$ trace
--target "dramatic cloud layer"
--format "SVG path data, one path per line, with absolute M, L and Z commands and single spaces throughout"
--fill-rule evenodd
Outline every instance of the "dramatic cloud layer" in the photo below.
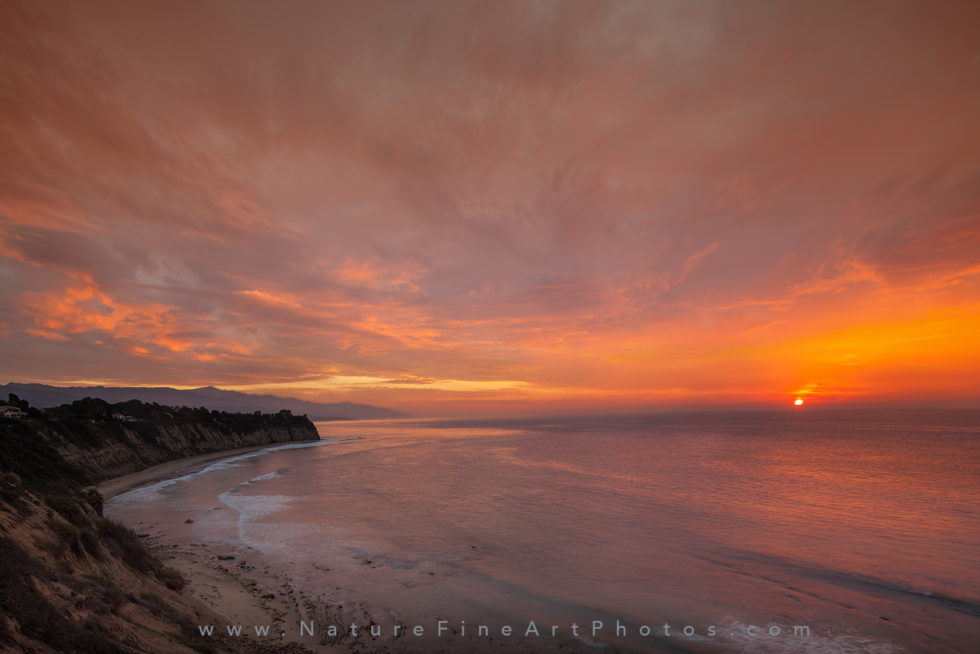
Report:
M 980 7 L 977 3 L 687 2 L 666 2 L 4 3 L 0 10 L 0 370 L 9 380 L 224 387 L 375 402 L 420 411 L 787 402 L 799 394 L 822 400 L 977 400 L 980 356 Z

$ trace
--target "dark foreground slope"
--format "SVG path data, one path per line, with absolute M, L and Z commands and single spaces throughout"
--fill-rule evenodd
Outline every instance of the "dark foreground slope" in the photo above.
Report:
M 185 652 L 304 652 L 298 645 L 270 645 L 241 638 L 199 637 L 195 626 L 216 621 L 204 605 L 180 594 L 185 582 L 179 573 L 162 565 L 131 530 L 102 516 L 102 499 L 90 484 L 136 466 L 144 467 L 169 458 L 251 444 L 316 438 L 316 430 L 305 427 L 302 419 L 287 415 L 245 416 L 229 414 L 192 419 L 192 413 L 179 412 L 163 424 L 148 416 L 159 409 L 144 405 L 147 417 L 112 418 L 120 407 L 110 407 L 109 415 L 80 416 L 81 405 L 58 416 L 31 409 L 14 418 L 0 418 L 0 651 L 104 653 Z M 88 468 L 66 460 L 65 451 Z M 97 464 L 100 453 L 109 457 L 105 464 Z M 138 414 L 136 404 L 126 409 Z

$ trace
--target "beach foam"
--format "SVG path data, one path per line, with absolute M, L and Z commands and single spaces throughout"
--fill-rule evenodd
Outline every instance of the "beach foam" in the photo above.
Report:
M 337 438 L 330 438 L 310 442 L 282 444 L 222 459 L 210 464 L 199 470 L 127 491 L 111 499 L 109 503 L 135 502 L 152 501 L 159 491 L 179 483 L 217 471 L 227 469 L 243 461 L 257 457 L 271 452 L 324 446 L 337 442 Z

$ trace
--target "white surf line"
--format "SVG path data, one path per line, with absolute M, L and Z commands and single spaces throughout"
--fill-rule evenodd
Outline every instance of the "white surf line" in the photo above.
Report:
M 288 443 L 272 446 L 243 454 L 231 456 L 212 463 L 200 470 L 185 474 L 174 478 L 162 480 L 149 485 L 136 488 L 116 496 L 110 500 L 108 504 L 113 504 L 133 500 L 144 501 L 162 489 L 183 481 L 218 470 L 228 468 L 241 461 L 272 452 L 283 450 L 322 446 L 338 442 L 339 438 L 328 438 L 316 441 L 297 443 Z

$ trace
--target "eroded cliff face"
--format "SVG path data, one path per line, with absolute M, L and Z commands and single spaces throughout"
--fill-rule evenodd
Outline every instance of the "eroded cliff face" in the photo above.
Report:
M 213 637 L 202 637 L 196 625 L 221 622 L 207 606 L 181 592 L 185 583 L 180 573 L 163 565 L 133 531 L 100 515 L 98 494 L 69 487 L 42 484 L 38 489 L 15 473 L 0 471 L 0 651 L 39 654 L 73 652 L 77 654 L 190 654 L 197 652 L 237 654 L 308 654 L 308 650 L 298 645 L 229 637 L 217 631 Z
M 202 637 L 194 627 L 220 620 L 205 605 L 181 593 L 185 582 L 180 573 L 163 565 L 133 531 L 102 516 L 102 496 L 90 487 L 93 483 L 184 456 L 256 445 L 318 440 L 316 429 L 308 419 L 290 414 L 236 414 L 135 403 L 113 406 L 94 399 L 40 412 L 25 405 L 16 418 L 0 418 L 0 652 L 123 654 L 213 652 L 297 654 L 308 650 L 296 644 L 273 644 L 244 638 Z
M 38 410 L 11 394 L 9 402 L 0 401 L 6 417 L 0 417 L 0 428 L 23 434 L 54 449 L 66 461 L 83 469 L 90 483 L 95 483 L 141 470 L 167 461 L 195 455 L 225 451 L 244 447 L 319 440 L 316 426 L 305 416 L 297 416 L 285 409 L 275 413 L 231 413 L 203 408 L 173 407 L 145 403 L 135 400 L 114 404 L 95 398 L 86 398 L 66 405 Z
M 202 607 L 192 606 L 178 592 L 184 584 L 178 572 L 163 567 L 132 532 L 99 516 L 98 510 L 75 494 L 39 495 L 25 488 L 17 475 L 0 472 L 0 484 L 5 496 L 0 502 L 0 647 L 4 651 L 81 652 L 196 651 L 191 625 L 198 619 L 207 617 Z
M 182 423 L 153 421 L 145 422 L 91 424 L 68 427 L 54 423 L 42 427 L 39 433 L 67 461 L 84 468 L 95 482 L 132 473 L 171 460 L 201 454 L 252 446 L 320 440 L 314 424 L 288 424 L 237 430 L 221 423 Z

